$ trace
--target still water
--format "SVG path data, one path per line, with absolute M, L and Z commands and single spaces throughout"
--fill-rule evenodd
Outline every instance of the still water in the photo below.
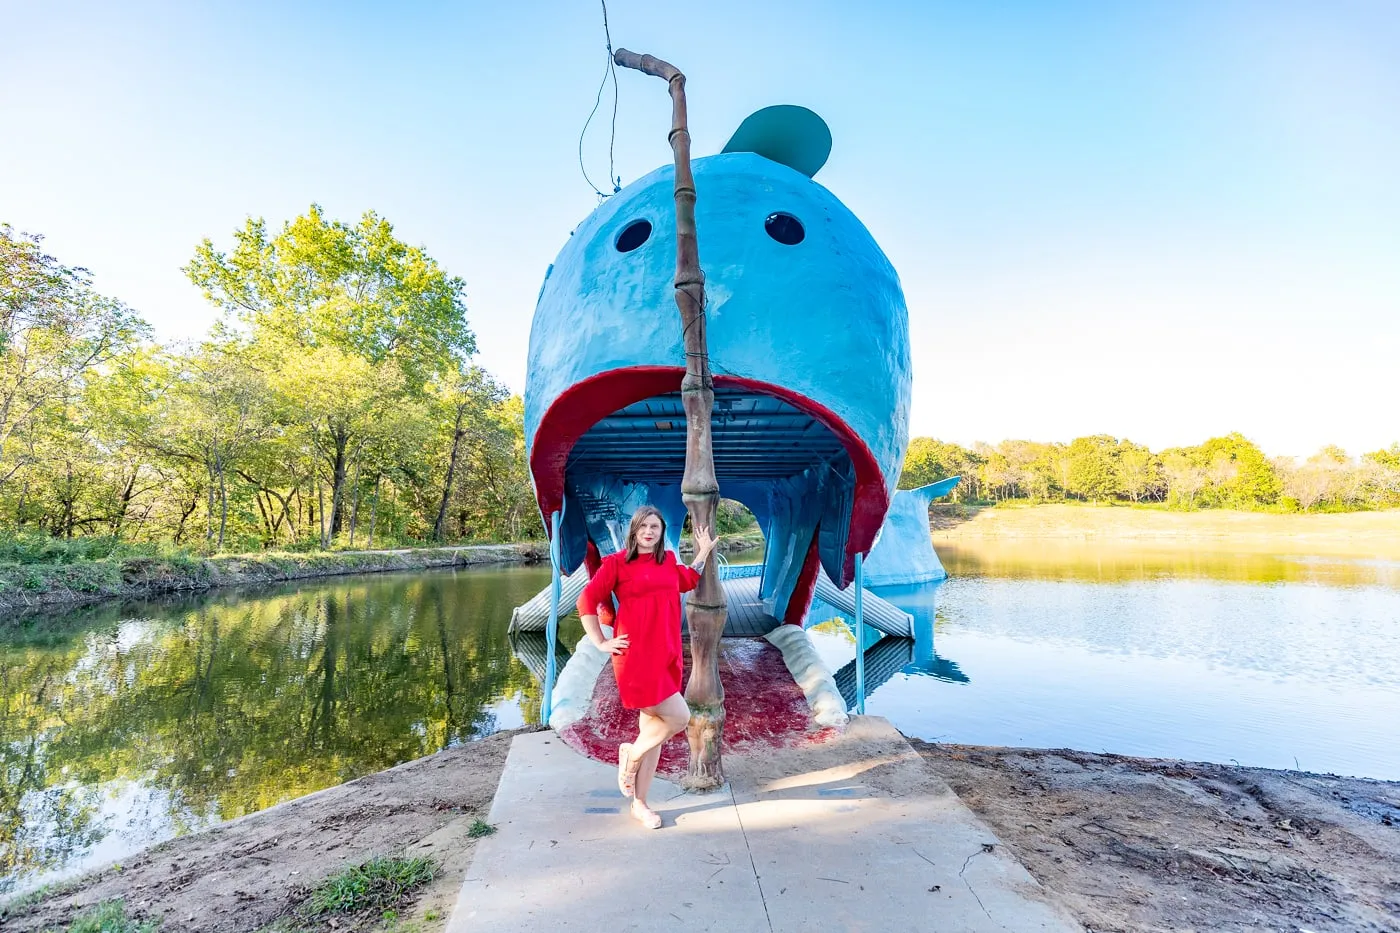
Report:
M 1316 771 L 1400 780 L 1400 563 L 1392 560 L 1051 544 L 1050 542 L 938 547 L 950 578 L 921 600 L 933 637 L 920 656 L 879 664 L 880 645 L 867 651 L 867 712 L 887 717 L 907 735 L 958 743 L 1079 749 Z M 836 671 L 854 657 L 854 641 L 842 625 L 827 623 L 812 635 L 829 666 Z
M 541 645 L 507 638 L 509 612 L 548 583 L 547 568 L 514 567 L 342 578 L 71 612 L 0 631 L 0 897 L 125 856 L 145 846 L 539 717 Z M 929 627 L 917 644 L 886 642 L 869 649 L 868 712 L 887 716 L 908 735 L 954 742 L 1064 747 L 1400 778 L 1400 563 L 1389 561 L 1061 546 L 938 548 L 952 577 L 917 598 Z M 854 643 L 842 622 L 832 620 L 812 633 L 833 671 L 854 659 Z M 570 645 L 580 634 L 575 620 L 560 639 Z
M 29 622 L 23 629 L 0 631 L 0 896 L 122 857 L 145 846 L 538 718 L 540 692 L 534 676 L 512 653 L 506 630 L 511 610 L 549 582 L 548 569 L 512 567 L 337 578 L 268 588 L 220 590 L 201 598 L 107 606 Z

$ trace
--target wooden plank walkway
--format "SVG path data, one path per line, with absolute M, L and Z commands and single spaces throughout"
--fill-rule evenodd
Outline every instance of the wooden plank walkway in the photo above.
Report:
M 728 607 L 728 615 L 724 635 L 728 637 L 762 637 L 782 623 L 767 612 L 759 597 L 761 580 L 758 576 L 724 581 L 724 586 Z
M 727 605 L 727 619 L 723 637 L 762 637 L 780 625 L 780 621 L 768 614 L 759 596 L 761 580 L 758 576 L 724 580 L 723 584 Z

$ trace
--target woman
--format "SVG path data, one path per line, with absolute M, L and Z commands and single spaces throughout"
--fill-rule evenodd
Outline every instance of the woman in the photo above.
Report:
M 632 799 L 631 814 L 648 829 L 660 828 L 663 819 L 646 803 L 663 742 L 687 728 L 690 712 L 681 694 L 682 664 L 679 595 L 697 587 L 707 558 L 715 543 L 707 528 L 695 528 L 696 557 L 691 566 L 682 566 L 665 546 L 665 520 L 656 508 L 642 505 L 631 518 L 624 550 L 606 557 L 578 599 L 577 608 L 588 638 L 596 646 L 610 653 L 623 706 L 640 711 L 637 739 L 619 746 L 619 790 Z M 598 611 L 610 614 L 613 594 L 618 598 L 613 639 L 603 637 Z

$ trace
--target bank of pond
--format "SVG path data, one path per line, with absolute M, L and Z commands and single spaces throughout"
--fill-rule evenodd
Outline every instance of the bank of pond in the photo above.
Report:
M 86 607 L 29 619 L 0 633 L 0 898 L 111 861 L 151 844 L 539 718 L 543 644 L 506 634 L 511 612 L 549 582 L 548 567 L 495 565 L 310 580 Z M 951 578 L 927 593 L 928 629 L 916 643 L 883 642 L 867 648 L 867 708 L 915 738 L 968 744 L 1056 747 L 1338 773 L 1400 781 L 1394 722 L 1400 722 L 1400 563 L 1388 560 L 1042 544 L 1030 551 L 992 541 L 938 546 Z M 855 656 L 855 641 L 842 619 L 828 619 L 810 629 L 813 641 L 838 677 Z M 567 648 L 581 632 L 569 619 L 560 642 Z

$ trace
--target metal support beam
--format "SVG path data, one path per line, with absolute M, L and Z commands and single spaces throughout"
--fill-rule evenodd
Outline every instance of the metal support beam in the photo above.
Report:
M 546 659 L 545 680 L 541 711 L 542 725 L 548 725 L 552 712 L 552 697 L 556 676 L 556 660 L 561 582 L 561 544 L 560 535 L 561 515 L 559 511 L 554 511 L 551 516 L 550 556 L 552 568 L 550 614 L 546 629 Z
M 856 683 L 857 710 L 860 715 L 865 715 L 865 670 L 864 659 L 865 651 L 863 605 L 863 555 L 858 551 L 855 555 L 855 595 Z

